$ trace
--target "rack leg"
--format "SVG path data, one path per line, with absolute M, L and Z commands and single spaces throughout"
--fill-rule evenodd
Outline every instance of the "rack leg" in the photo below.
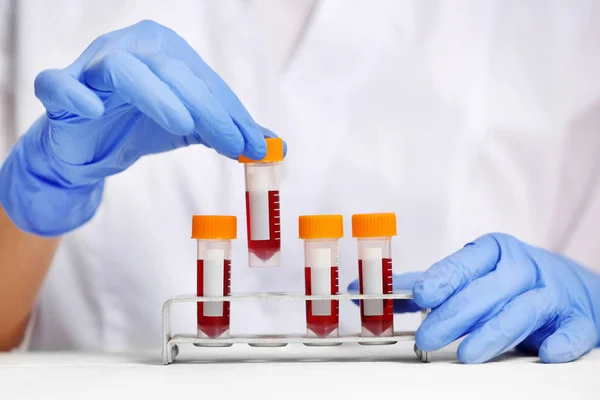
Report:
M 431 360 L 431 353 L 429 352 L 425 352 L 418 348 L 416 344 L 414 346 L 414 350 L 416 355 L 419 360 L 425 363 L 429 363 Z
M 425 352 L 418 348 L 415 342 L 414 349 L 415 353 L 418 359 L 423 362 L 428 364 L 431 360 L 431 353 L 429 352 Z M 426 308 L 428 309 L 422 309 L 421 312 L 422 317 L 422 321 L 424 321 L 426 317 L 430 314 L 431 310 L 432 309 Z
M 175 359 L 179 352 L 178 345 L 176 344 L 172 345 L 172 346 L 167 343 L 164 347 L 163 352 L 163 364 L 166 365 L 173 363 Z
M 175 361 L 175 359 L 179 353 L 179 349 L 177 344 L 176 344 L 171 347 L 171 362 Z
M 170 306 L 172 302 L 172 299 L 166 301 L 163 305 L 162 313 L 163 335 L 163 350 L 162 354 L 163 358 L 163 364 L 167 365 L 173 362 L 178 353 L 178 345 L 173 345 L 171 346 L 169 342 L 171 337 L 170 328 Z
M 167 345 L 163 345 L 162 358 L 164 366 L 165 365 L 167 365 L 171 363 L 170 358 L 168 354 L 168 347 Z

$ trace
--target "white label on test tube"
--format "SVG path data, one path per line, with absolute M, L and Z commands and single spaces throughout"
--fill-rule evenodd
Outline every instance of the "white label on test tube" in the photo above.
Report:
M 311 291 L 311 295 L 331 295 L 331 249 L 327 248 L 318 248 L 310 250 L 310 255 Z M 312 316 L 327 316 L 331 315 L 331 301 L 327 300 L 312 301 Z
M 269 204 L 268 191 L 266 188 L 265 191 L 255 192 L 257 191 L 250 191 L 249 194 L 250 222 L 251 227 L 250 236 L 250 240 L 270 240 L 269 213 Z
M 363 293 L 364 294 L 374 295 L 383 294 L 383 282 L 382 259 L 382 248 L 364 248 L 362 256 L 362 271 Z M 364 315 L 369 316 L 376 316 L 383 315 L 383 300 L 364 300 Z
M 224 295 L 224 277 L 225 263 L 224 265 L 225 254 L 223 249 L 204 250 L 203 273 L 203 293 L 205 297 L 219 297 Z M 204 316 L 223 316 L 223 302 L 204 302 L 203 304 Z

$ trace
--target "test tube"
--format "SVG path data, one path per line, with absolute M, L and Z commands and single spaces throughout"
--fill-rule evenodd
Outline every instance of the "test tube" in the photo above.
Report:
M 359 273 L 359 282 L 360 294 L 377 295 L 393 293 L 392 272 L 391 237 L 397 235 L 396 222 L 396 217 L 394 213 L 383 213 L 379 214 L 356 214 L 352 216 L 352 236 L 357 238 Z M 389 299 L 360 300 L 361 324 L 362 328 L 361 335 L 367 337 L 384 337 L 393 336 L 393 300 Z
M 197 297 L 221 297 L 230 295 L 231 259 L 231 250 L 232 240 L 236 238 L 237 230 L 236 216 L 194 215 L 192 219 L 192 238 L 197 240 Z M 198 336 L 205 338 L 229 338 L 230 318 L 230 302 L 197 302 L 197 320 Z
M 243 156 L 239 156 L 239 162 L 244 164 L 245 168 L 246 206 L 246 217 L 248 244 L 249 267 L 277 267 L 280 263 L 280 208 L 279 185 L 279 170 L 280 164 L 283 160 L 283 141 L 278 138 L 266 138 L 267 154 L 262 160 L 252 160 Z
M 338 266 L 339 256 L 338 241 L 343 235 L 343 217 L 339 215 L 311 215 L 299 217 L 299 237 L 304 240 L 305 276 L 305 295 L 337 295 L 339 290 L 338 273 Z M 337 337 L 339 324 L 339 300 L 306 300 L 307 337 Z

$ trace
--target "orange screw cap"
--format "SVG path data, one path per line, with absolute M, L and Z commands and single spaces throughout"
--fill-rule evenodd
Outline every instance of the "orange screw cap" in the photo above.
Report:
M 235 216 L 202 215 L 194 215 L 192 218 L 192 238 L 194 239 L 207 240 L 227 240 L 236 239 L 237 235 L 237 220 Z
M 302 239 L 338 239 L 343 237 L 343 219 L 342 215 L 307 215 L 299 217 L 299 237 Z
M 396 217 L 395 213 L 378 213 L 374 214 L 358 214 L 352 215 L 352 236 L 356 238 L 383 237 L 389 237 L 397 235 Z

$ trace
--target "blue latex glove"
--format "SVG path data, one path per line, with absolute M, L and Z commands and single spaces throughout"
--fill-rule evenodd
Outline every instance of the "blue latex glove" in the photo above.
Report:
M 418 277 L 413 273 L 394 276 L 394 288 L 403 289 L 413 284 L 414 303 L 404 301 L 396 309 L 400 312 L 412 311 L 418 307 L 434 309 L 416 332 L 416 345 L 424 351 L 435 351 L 466 335 L 458 350 L 458 359 L 464 363 L 482 363 L 514 347 L 539 355 L 542 362 L 556 363 L 573 361 L 600 344 L 600 276 L 582 267 L 566 257 L 528 245 L 511 236 L 502 234 L 488 234 L 470 243 L 462 249 L 437 263 Z
M 103 35 L 94 41 L 73 64 L 62 70 L 45 70 L 35 80 L 35 92 L 47 111 L 16 144 L 0 171 L 0 202 L 11 220 L 22 230 L 41 236 L 59 235 L 79 227 L 93 217 L 101 201 L 105 177 L 124 171 L 143 155 L 163 152 L 194 144 L 203 144 L 228 157 L 235 158 L 241 154 L 254 159 L 263 158 L 266 152 L 264 136 L 273 137 L 273 133 L 257 125 L 230 88 L 181 37 L 171 30 L 151 21 L 143 21 L 130 27 Z

